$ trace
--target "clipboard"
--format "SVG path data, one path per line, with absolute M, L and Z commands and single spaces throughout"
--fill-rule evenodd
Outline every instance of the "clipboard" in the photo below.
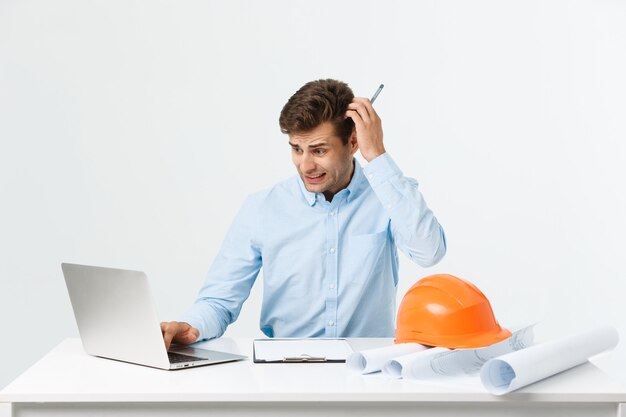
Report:
M 286 338 L 282 339 L 255 339 L 253 342 L 253 363 L 339 363 L 346 362 L 347 358 L 353 351 L 346 339 L 297 338 Z

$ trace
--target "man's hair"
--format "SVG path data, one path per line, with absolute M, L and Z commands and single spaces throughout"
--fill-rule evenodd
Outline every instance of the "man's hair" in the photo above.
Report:
M 350 118 L 345 118 L 345 114 L 348 108 L 348 104 L 353 101 L 354 95 L 347 83 L 331 79 L 322 79 L 307 83 L 292 95 L 281 111 L 279 122 L 282 133 L 288 134 L 308 132 L 325 122 L 332 122 L 336 135 L 340 137 L 344 145 L 347 144 L 354 128 L 354 121 Z

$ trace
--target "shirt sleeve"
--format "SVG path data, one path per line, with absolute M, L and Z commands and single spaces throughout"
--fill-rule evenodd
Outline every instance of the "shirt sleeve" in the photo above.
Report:
M 260 246 L 256 238 L 256 232 L 258 225 L 258 206 L 250 196 L 243 205 L 233 222 L 219 251 L 209 270 L 195 302 L 183 315 L 179 317 L 179 321 L 187 323 L 201 331 L 199 340 L 220 337 L 225 331 L 228 325 L 234 322 L 240 313 L 243 302 L 247 299 L 262 265 Z
M 365 175 L 375 193 L 391 220 L 391 232 L 397 247 L 414 262 L 424 267 L 432 266 L 441 260 L 446 252 L 446 239 L 443 229 L 427 205 L 422 195 L 418 190 L 418 182 L 412 178 L 404 177 L 401 171 L 388 154 L 384 153 L 371 161 L 363 169 Z

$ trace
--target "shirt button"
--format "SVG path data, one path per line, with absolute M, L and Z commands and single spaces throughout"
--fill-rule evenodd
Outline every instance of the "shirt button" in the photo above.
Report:
M 328 325 L 332 327 L 335 324 L 333 320 L 329 320 Z
M 370 179 L 372 179 L 374 175 L 373 174 L 369 174 L 366 176 Z
M 333 283 L 332 282 L 329 286 L 330 289 L 335 289 L 335 284 Z
M 336 250 L 333 246 L 331 249 L 330 247 L 330 251 L 331 255 L 333 252 L 334 254 Z
M 331 213 L 330 211 L 330 216 L 335 216 L 336 213 L 333 211 Z

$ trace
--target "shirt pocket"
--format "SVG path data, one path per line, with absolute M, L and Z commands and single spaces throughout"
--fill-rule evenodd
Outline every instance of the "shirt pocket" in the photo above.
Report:
M 346 270 L 348 276 L 344 278 L 347 282 L 355 284 L 363 284 L 370 280 L 380 276 L 384 269 L 384 255 L 388 240 L 388 231 L 386 229 L 377 233 L 356 235 L 350 236 L 347 240 L 344 255 L 344 261 L 347 267 Z

